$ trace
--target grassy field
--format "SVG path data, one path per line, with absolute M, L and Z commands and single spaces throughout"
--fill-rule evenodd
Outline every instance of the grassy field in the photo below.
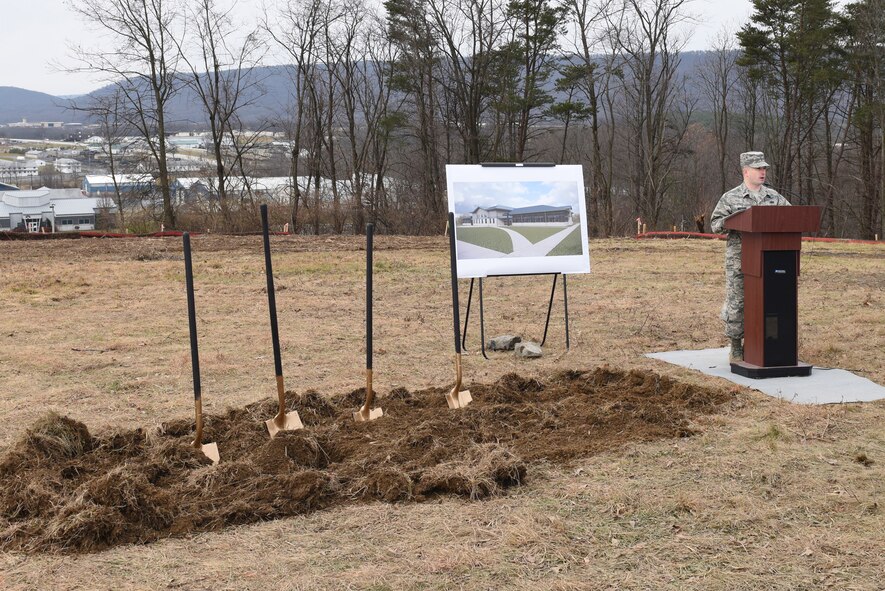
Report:
M 561 299 L 557 298 L 544 358 L 527 362 L 501 352 L 480 357 L 473 320 L 464 358 L 465 385 L 491 382 L 510 372 L 543 380 L 552 372 L 601 366 L 652 370 L 681 381 L 726 392 L 731 400 L 719 413 L 697 419 L 694 437 L 633 443 L 564 465 L 533 464 L 528 481 L 505 496 L 474 502 L 447 498 L 425 503 L 365 503 L 291 518 L 78 556 L 0 552 L 0 589 L 390 589 L 809 590 L 824 589 L 881 590 L 885 574 L 885 402 L 799 407 L 723 381 L 642 357 L 646 352 L 725 346 L 718 315 L 722 300 L 724 244 L 718 241 L 643 241 L 590 240 L 593 273 L 569 277 L 572 349 L 564 352 Z M 164 421 L 193 418 L 181 239 L 163 239 L 0 242 L 0 299 L 4 310 L 0 343 L 0 454 L 9 449 L 50 408 L 86 423 L 94 433 L 117 426 L 150 428 Z M 284 370 L 288 389 L 334 395 L 363 387 L 364 241 L 359 237 L 273 237 Z M 193 240 L 205 412 L 216 414 L 275 394 L 260 237 L 199 236 Z M 447 239 L 376 237 L 374 385 L 382 397 L 393 388 L 450 387 L 454 378 Z M 808 363 L 847 369 L 885 385 L 885 246 L 805 243 L 800 284 L 800 358 Z M 549 277 L 489 278 L 485 295 L 487 334 L 510 333 L 540 339 L 549 291 Z
M 581 233 L 582 229 L 582 226 L 578 226 L 548 253 L 547 256 L 580 255 L 582 251 Z
M 564 229 L 562 226 L 554 227 L 543 227 L 521 226 L 517 225 L 510 227 L 510 229 L 522 235 L 532 243 L 535 244 L 551 236 Z
M 472 244 L 507 254 L 513 253 L 513 246 L 511 238 L 505 231 L 497 228 L 488 227 L 470 228 L 459 226 L 457 230 L 457 240 Z

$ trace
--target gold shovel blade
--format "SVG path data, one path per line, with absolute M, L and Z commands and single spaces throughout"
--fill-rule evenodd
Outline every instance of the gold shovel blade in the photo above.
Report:
M 267 428 L 270 436 L 272 438 L 280 431 L 304 429 L 304 426 L 297 411 L 292 411 L 282 416 L 282 421 L 278 421 L 279 415 L 266 421 L 265 422 Z
M 458 409 L 466 407 L 473 400 L 469 390 L 459 391 L 453 390 L 446 395 L 446 399 L 449 409 Z
M 375 420 L 383 416 L 383 411 L 380 407 L 378 408 L 370 409 L 366 414 L 362 409 L 358 411 L 353 412 L 353 417 L 354 421 L 359 422 L 366 422 L 370 421 Z
M 218 464 L 220 460 L 220 456 L 217 443 L 210 443 L 201 445 L 201 451 L 211 460 L 213 464 Z

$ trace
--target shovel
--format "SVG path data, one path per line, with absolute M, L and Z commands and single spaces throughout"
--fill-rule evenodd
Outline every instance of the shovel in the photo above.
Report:
M 203 421 L 202 412 L 200 375 L 194 294 L 190 239 L 189 232 L 184 232 L 182 236 L 184 249 L 186 284 L 190 339 L 194 391 L 196 428 L 195 439 L 192 444 L 195 448 L 200 449 L 215 465 L 220 459 L 217 443 L 202 444 Z
M 260 209 L 261 213 L 267 284 L 267 291 L 270 314 L 270 320 L 279 406 L 277 416 L 264 422 L 272 439 L 279 431 L 303 429 L 303 424 L 296 410 L 286 414 L 285 403 L 285 392 L 280 349 L 274 286 L 269 237 L 267 204 L 261 204 Z
M 455 224 L 454 213 L 450 212 L 448 216 L 448 223 L 450 250 L 450 260 L 452 295 L 454 335 L 456 354 L 455 358 L 456 380 L 454 387 L 446 396 L 446 400 L 450 409 L 457 409 L 465 407 L 473 400 L 469 390 L 461 391 L 462 378 L 461 355 L 460 320 L 457 275 Z
M 366 249 L 367 253 L 366 266 L 366 382 L 366 391 L 365 402 L 359 411 L 353 413 L 354 421 L 361 422 L 374 420 L 384 415 L 381 408 L 372 409 L 374 398 L 374 393 L 372 389 L 372 289 L 373 267 L 373 241 L 374 225 L 370 223 L 366 227 Z

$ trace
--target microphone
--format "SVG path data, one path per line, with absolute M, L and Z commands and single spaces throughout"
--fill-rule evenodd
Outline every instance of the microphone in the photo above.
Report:
M 796 199 L 801 202 L 805 199 L 798 194 L 792 191 L 777 187 L 773 186 L 767 182 L 762 185 L 776 191 L 780 194 L 791 198 L 792 199 Z

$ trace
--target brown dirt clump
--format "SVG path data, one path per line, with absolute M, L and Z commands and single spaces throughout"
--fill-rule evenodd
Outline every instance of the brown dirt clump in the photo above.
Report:
M 479 444 L 466 452 L 464 457 L 432 467 L 420 476 L 416 491 L 419 496 L 425 496 L 448 493 L 468 497 L 475 500 L 485 498 L 498 493 L 501 489 L 520 484 L 526 475 L 526 467 L 520 458 L 504 447 L 495 443 Z
M 725 392 L 680 383 L 650 372 L 618 370 L 606 367 L 590 371 L 567 371 L 540 380 L 509 374 L 490 385 L 472 384 L 473 404 L 457 412 L 447 409 L 442 388 L 412 393 L 400 387 L 379 400 L 386 416 L 370 423 L 354 423 L 350 413 L 362 403 L 363 390 L 328 398 L 316 392 L 287 393 L 287 410 L 298 410 L 307 428 L 269 439 L 263 421 L 277 413 L 275 400 L 267 399 L 222 415 L 206 415 L 204 439 L 218 443 L 222 461 L 215 466 L 194 446 L 191 421 L 170 421 L 153 430 L 112 431 L 93 438 L 84 424 L 51 413 L 39 421 L 0 460 L 0 548 L 8 550 L 90 552 L 125 543 L 146 543 L 160 538 L 301 514 L 345 503 L 379 500 L 387 502 L 422 501 L 445 494 L 476 500 L 500 494 L 526 481 L 534 462 L 564 463 L 635 441 L 688 436 L 697 431 L 692 422 L 698 414 L 716 412 L 731 396 Z
M 49 411 L 28 430 L 23 438 L 0 461 L 0 475 L 13 473 L 26 466 L 46 461 L 57 461 L 76 457 L 92 449 L 93 442 L 87 427 L 82 423 Z
M 296 469 L 312 468 L 323 469 L 329 464 L 329 457 L 315 437 L 304 429 L 296 431 L 284 431 L 279 433 L 272 439 L 267 440 L 253 455 L 253 459 L 260 470 L 264 473 L 289 473 Z

